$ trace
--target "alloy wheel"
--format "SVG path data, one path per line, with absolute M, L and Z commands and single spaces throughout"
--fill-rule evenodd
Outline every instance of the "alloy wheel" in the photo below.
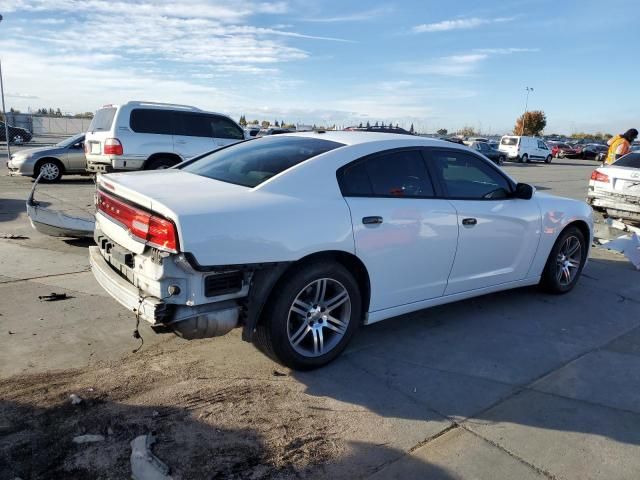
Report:
M 561 286 L 566 286 L 572 283 L 579 271 L 582 261 L 582 246 L 578 237 L 572 235 L 566 238 L 558 252 L 556 263 L 556 279 Z
M 306 357 L 316 357 L 326 354 L 335 348 L 346 333 L 351 317 L 351 300 L 347 289 L 339 281 L 329 278 L 322 278 L 312 282 L 303 288 L 295 298 L 290 308 L 287 323 L 287 332 L 290 345 L 299 354 Z
M 42 165 L 40 169 L 40 173 L 43 179 L 48 181 L 52 181 L 57 179 L 60 174 L 60 170 L 59 166 L 54 163 L 49 162 Z

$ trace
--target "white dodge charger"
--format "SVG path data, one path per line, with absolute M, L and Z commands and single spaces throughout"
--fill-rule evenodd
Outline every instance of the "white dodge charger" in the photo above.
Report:
M 265 137 L 232 145 L 167 170 L 101 175 L 98 180 L 95 246 L 90 249 L 92 269 L 99 283 L 118 301 L 158 331 L 173 331 L 187 339 L 220 336 L 241 325 L 243 339 L 253 342 L 264 352 L 293 369 L 307 369 L 323 366 L 342 352 L 359 326 L 429 307 L 501 290 L 539 284 L 551 293 L 566 293 L 575 286 L 588 255 L 592 233 L 592 210 L 586 203 L 536 192 L 532 186 L 517 183 L 492 162 L 461 145 L 415 136 L 362 132 L 312 132 Z

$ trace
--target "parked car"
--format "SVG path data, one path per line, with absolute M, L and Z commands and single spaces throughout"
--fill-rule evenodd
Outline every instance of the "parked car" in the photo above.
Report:
M 26 129 L 19 127 L 8 125 L 8 130 L 10 143 L 20 144 L 31 141 L 32 135 L 30 131 Z M 6 141 L 6 131 L 4 122 L 0 121 L 0 141 Z
M 64 174 L 79 174 L 86 173 L 86 162 L 84 150 L 84 132 L 68 138 L 52 146 L 47 147 L 24 149 L 12 154 L 7 164 L 11 175 L 37 177 L 42 173 L 41 182 L 58 182 Z
M 251 137 L 255 137 L 259 134 L 260 130 L 261 130 L 259 126 L 255 125 L 249 125 L 245 127 L 245 133 L 246 131 L 245 137 L 247 138 Z
M 605 157 L 608 151 L 608 147 L 604 145 L 598 144 L 587 144 L 585 145 L 576 146 L 576 148 L 571 151 L 567 151 L 564 155 L 565 157 L 570 158 L 592 159 L 597 160 L 600 156 L 600 158 Z
M 476 141 L 471 144 L 470 147 L 491 160 L 495 163 L 499 165 L 503 165 L 506 160 L 506 154 L 500 151 L 493 148 L 486 142 L 480 141 Z
M 548 147 L 542 139 L 537 137 L 521 136 L 503 136 L 500 141 L 499 150 L 505 153 L 509 159 L 511 159 L 526 163 L 534 160 L 543 161 L 549 164 L 552 160 L 551 152 Z
M 408 135 L 414 135 L 405 129 L 400 127 L 386 126 L 383 127 L 379 126 L 371 126 L 369 127 L 354 127 L 349 130 L 352 131 L 361 131 L 381 133 L 388 133 Z
M 360 326 L 421 309 L 505 289 L 537 284 L 554 293 L 566 293 L 575 286 L 588 255 L 592 234 L 592 209 L 583 202 L 539 193 L 532 187 L 515 181 L 493 163 L 468 148 L 425 137 L 340 131 L 299 133 L 271 136 L 231 145 L 170 170 L 98 176 L 95 246 L 90 248 L 90 260 L 95 278 L 115 299 L 158 331 L 170 329 L 187 339 L 219 336 L 242 324 L 244 340 L 252 341 L 264 352 L 293 369 L 309 369 L 324 365 L 341 353 Z
M 463 140 L 457 137 L 440 137 L 440 140 L 442 140 L 453 143 L 461 145 L 466 145 Z
M 292 131 L 288 129 L 284 128 L 274 127 L 273 128 L 269 128 L 264 130 L 261 130 L 257 136 L 274 135 L 282 134 L 287 133 L 292 133 Z
M 551 153 L 554 158 L 560 158 L 563 154 L 563 152 L 573 151 L 573 147 L 569 145 L 566 143 L 556 143 L 552 146 L 550 146 Z
M 475 142 L 488 142 L 488 139 L 485 137 L 468 137 L 464 140 L 464 144 L 465 144 L 468 146 Z
M 85 151 L 87 162 L 87 170 L 91 172 L 106 172 L 122 170 L 148 170 L 168 168 L 199 154 L 249 138 L 249 134 L 230 118 L 222 114 L 202 111 L 197 107 L 147 102 L 131 101 L 122 105 L 107 105 L 97 111 L 86 134 Z
M 593 171 L 589 183 L 587 201 L 594 209 L 604 211 L 609 215 L 631 221 L 640 224 L 640 152 L 632 152 L 620 158 L 612 164 L 602 166 Z

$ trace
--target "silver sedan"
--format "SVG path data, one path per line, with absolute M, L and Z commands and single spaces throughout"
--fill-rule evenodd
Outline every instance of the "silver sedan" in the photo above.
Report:
M 42 173 L 41 181 L 48 182 L 56 182 L 65 174 L 71 174 L 86 173 L 86 160 L 84 150 L 84 132 L 66 139 L 53 146 L 21 150 L 11 155 L 11 159 L 7 163 L 11 175 L 37 177 Z

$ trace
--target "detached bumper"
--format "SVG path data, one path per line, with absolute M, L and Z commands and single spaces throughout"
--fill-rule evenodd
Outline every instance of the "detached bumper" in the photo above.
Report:
M 98 282 L 113 298 L 130 311 L 135 313 L 139 312 L 141 318 L 154 325 L 163 323 L 168 313 L 167 305 L 158 298 L 142 296 L 136 287 L 124 279 L 113 270 L 101 254 L 99 247 L 93 246 L 89 247 L 90 255 L 90 263 L 93 274 Z

